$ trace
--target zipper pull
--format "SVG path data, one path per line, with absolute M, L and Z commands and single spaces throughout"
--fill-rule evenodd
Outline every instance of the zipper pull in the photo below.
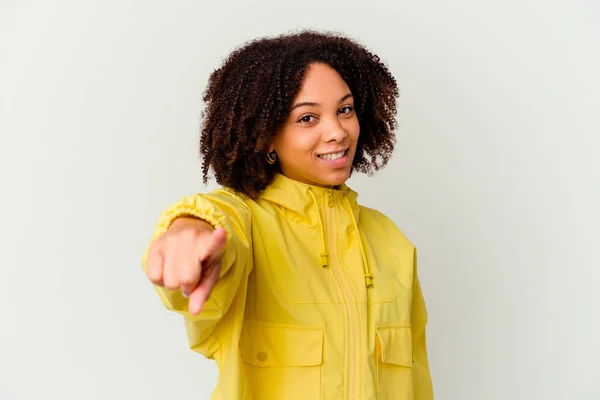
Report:
M 329 254 L 326 252 L 322 252 L 320 255 L 321 260 L 321 264 L 322 268 L 326 269 L 329 268 Z
M 366 273 L 365 275 L 366 287 L 368 288 L 372 288 L 373 286 L 373 275 L 369 273 Z

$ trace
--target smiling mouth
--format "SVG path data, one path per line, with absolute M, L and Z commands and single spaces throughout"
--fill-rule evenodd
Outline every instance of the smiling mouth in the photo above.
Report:
M 319 158 L 329 161 L 332 161 L 340 159 L 346 155 L 348 151 L 348 149 L 345 149 L 345 150 L 335 153 L 333 153 L 318 155 Z

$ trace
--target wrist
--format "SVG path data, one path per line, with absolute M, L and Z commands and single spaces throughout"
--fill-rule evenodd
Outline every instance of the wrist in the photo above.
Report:
M 178 229 L 188 227 L 192 227 L 198 230 L 206 230 L 213 231 L 214 227 L 206 221 L 196 217 L 187 215 L 176 218 L 172 223 L 170 227 Z

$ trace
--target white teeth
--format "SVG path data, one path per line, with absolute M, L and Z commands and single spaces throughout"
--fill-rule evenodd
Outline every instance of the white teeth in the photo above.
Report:
M 320 158 L 330 161 L 335 160 L 337 160 L 341 158 L 345 155 L 345 151 L 341 151 L 341 152 L 329 154 L 319 155 Z

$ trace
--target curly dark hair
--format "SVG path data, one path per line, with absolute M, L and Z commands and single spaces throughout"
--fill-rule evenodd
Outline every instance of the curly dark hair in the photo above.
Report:
M 397 82 L 378 57 L 351 39 L 337 34 L 306 30 L 279 36 L 255 39 L 236 49 L 227 57 L 222 66 L 211 74 L 204 97 L 205 107 L 202 113 L 200 152 L 203 159 L 203 178 L 206 185 L 211 169 L 219 184 L 252 198 L 257 198 L 270 183 L 279 168 L 277 164 L 271 166 L 266 160 L 266 153 L 275 136 L 287 119 L 293 101 L 300 90 L 305 71 L 311 63 L 324 63 L 336 70 L 348 85 L 355 99 L 355 108 L 360 127 L 360 133 L 351 170 L 371 174 L 386 165 L 393 151 L 395 142 Z

